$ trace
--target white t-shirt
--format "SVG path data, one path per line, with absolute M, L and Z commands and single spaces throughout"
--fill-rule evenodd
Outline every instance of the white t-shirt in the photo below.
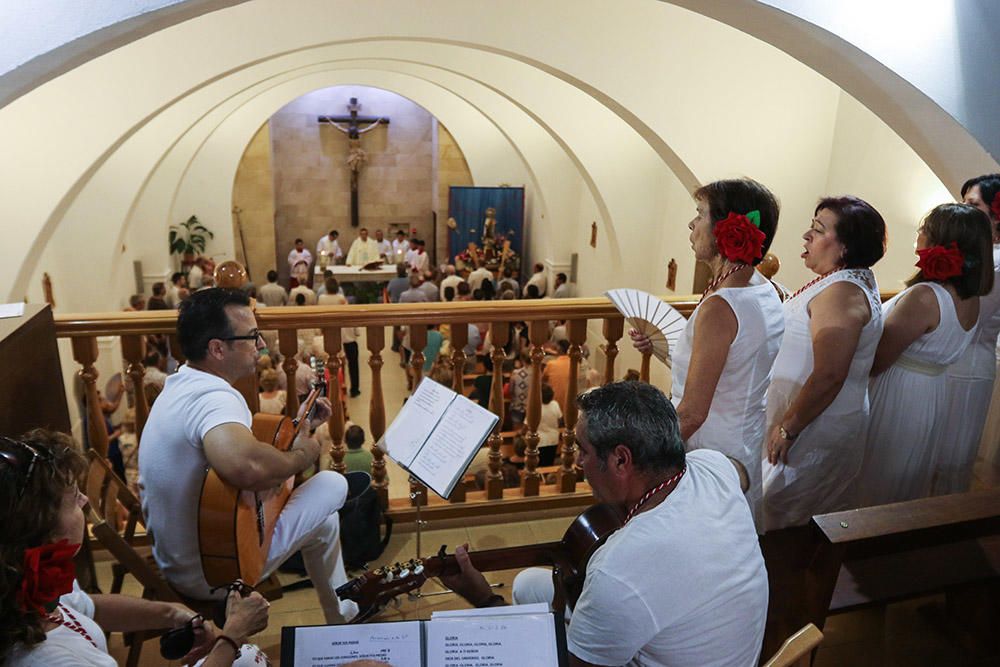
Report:
M 199 500 L 208 465 L 202 444 L 205 434 L 213 428 L 225 423 L 237 423 L 251 429 L 252 415 L 242 395 L 222 378 L 184 365 L 173 375 L 167 378 L 164 390 L 153 404 L 143 432 L 139 456 L 139 483 L 146 525 L 154 537 L 153 554 L 166 579 L 180 592 L 197 599 L 210 599 L 208 586 L 202 571 L 197 527 Z
M 539 439 L 538 446 L 540 447 L 557 445 L 559 442 L 559 421 L 563 416 L 559 403 L 554 399 L 547 403 L 542 403 L 539 425 L 537 430 Z
M 569 651 L 581 659 L 597 665 L 696 667 L 755 667 L 758 661 L 768 603 L 767 576 L 751 514 L 741 490 L 735 467 L 720 453 L 710 450 L 697 450 L 687 454 L 687 471 L 669 497 L 651 510 L 638 514 L 594 553 L 588 565 L 585 587 L 572 615 L 567 638 Z

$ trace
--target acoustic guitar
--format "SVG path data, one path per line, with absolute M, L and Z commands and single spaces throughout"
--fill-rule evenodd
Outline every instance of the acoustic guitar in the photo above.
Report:
M 276 522 L 293 489 L 294 476 L 277 487 L 266 491 L 243 491 L 227 483 L 210 467 L 203 484 L 199 505 L 198 536 L 204 577 L 210 586 L 225 586 L 240 578 L 252 586 L 260 582 L 268 554 Z M 283 415 L 256 413 L 252 421 L 252 433 L 258 441 L 268 443 L 282 451 L 290 449 L 302 426 L 312 418 L 317 400 L 324 394 L 325 388 L 323 364 L 314 358 L 312 365 L 318 379 L 304 403 L 299 418 L 293 419 Z
M 552 606 L 558 610 L 575 605 L 582 591 L 588 563 L 592 555 L 622 523 L 621 515 L 611 505 L 597 504 L 587 509 L 574 520 L 560 541 L 499 549 L 469 552 L 472 564 L 481 572 L 487 571 L 542 566 L 552 567 L 556 596 Z M 380 612 L 394 597 L 421 587 L 428 578 L 459 573 L 460 569 L 454 555 L 447 555 L 443 545 L 436 556 L 399 563 L 369 571 L 336 589 L 338 598 L 356 601 L 360 612 L 350 623 L 364 622 Z

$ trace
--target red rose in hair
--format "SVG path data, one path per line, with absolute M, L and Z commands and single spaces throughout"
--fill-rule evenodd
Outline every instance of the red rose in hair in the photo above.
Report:
M 964 258 L 955 241 L 946 246 L 938 245 L 916 250 L 919 257 L 916 265 L 921 271 L 924 277 L 930 280 L 940 281 L 959 276 L 963 273 Z
M 25 550 L 23 565 L 23 576 L 18 595 L 18 602 L 23 610 L 28 611 L 33 609 L 40 614 L 46 614 L 45 605 L 54 602 L 62 595 L 72 591 L 72 585 L 75 578 L 75 569 L 73 558 L 80 545 L 70 544 L 64 539 L 56 543 L 43 545 Z
M 716 224 L 713 231 L 720 255 L 731 262 L 738 262 L 746 264 L 752 264 L 754 260 L 762 257 L 762 248 L 766 237 L 764 233 L 750 221 L 746 215 L 730 213 L 727 217 Z
M 1000 220 L 1000 192 L 998 192 L 993 198 L 990 208 L 995 219 Z

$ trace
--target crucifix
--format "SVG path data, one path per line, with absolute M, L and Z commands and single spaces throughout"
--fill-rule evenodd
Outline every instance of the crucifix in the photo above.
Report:
M 361 147 L 360 136 L 382 125 L 390 124 L 389 118 L 385 117 L 362 116 L 358 115 L 361 106 L 356 98 L 351 97 L 347 108 L 350 114 L 346 116 L 319 116 L 317 121 L 321 124 L 327 124 L 346 134 L 349 140 L 349 154 L 346 161 L 351 171 L 351 226 L 359 227 L 359 212 L 358 183 L 360 172 L 367 158 L 365 151 Z M 346 127 L 341 123 L 347 123 Z

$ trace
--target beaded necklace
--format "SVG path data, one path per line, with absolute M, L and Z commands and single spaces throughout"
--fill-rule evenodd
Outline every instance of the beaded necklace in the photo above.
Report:
M 838 268 L 818 276 L 801 287 L 788 298 L 789 301 L 795 298 L 810 287 L 842 269 Z
M 701 297 L 699 304 L 722 283 L 729 277 L 738 271 L 746 267 L 748 264 L 740 263 L 735 265 L 727 271 L 714 279 L 711 282 L 706 288 Z
M 99 650 L 99 646 L 75 616 L 67 608 L 60 604 L 58 608 L 63 614 L 60 616 L 54 613 L 48 616 L 48 620 L 71 630 L 82 636 Z
M 625 525 L 632 519 L 641 507 L 655 495 L 664 491 L 669 486 L 679 481 L 686 471 L 686 464 L 678 473 L 649 490 L 642 497 L 630 510 L 626 516 Z

